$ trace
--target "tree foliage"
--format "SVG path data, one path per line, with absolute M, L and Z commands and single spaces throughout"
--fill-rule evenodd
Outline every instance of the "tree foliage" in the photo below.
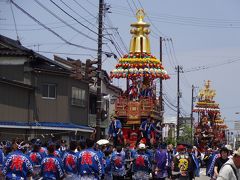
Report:
M 192 132 L 192 128 L 188 125 L 181 125 L 180 130 L 180 134 L 178 140 L 177 138 L 177 143 L 180 144 L 180 143 L 187 144 L 191 144 L 192 142 L 191 136 Z

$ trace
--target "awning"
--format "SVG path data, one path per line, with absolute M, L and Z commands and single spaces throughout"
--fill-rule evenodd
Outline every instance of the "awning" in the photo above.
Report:
M 29 129 L 46 130 L 51 130 L 68 131 L 72 131 L 87 132 L 92 133 L 94 129 L 88 126 L 81 125 L 70 123 L 52 122 L 15 122 L 6 122 L 0 121 L 0 128 L 7 128 L 24 129 Z

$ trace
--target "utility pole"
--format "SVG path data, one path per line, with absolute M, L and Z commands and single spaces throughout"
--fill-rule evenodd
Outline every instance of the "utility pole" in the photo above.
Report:
M 177 140 L 179 137 L 180 121 L 180 99 L 181 95 L 180 88 L 180 79 L 179 74 L 180 76 L 180 70 L 182 73 L 182 67 L 179 66 L 179 65 L 176 67 L 177 71 Z
M 101 127 L 100 129 L 101 115 L 102 96 L 101 89 L 101 77 L 102 65 L 102 46 L 103 28 L 103 14 L 104 4 L 104 0 L 99 0 L 99 8 L 98 25 L 98 46 L 97 59 L 98 63 L 97 68 L 97 108 L 96 125 L 96 140 L 99 140 L 101 135 Z
M 195 88 L 193 84 L 192 86 L 192 95 L 191 99 L 192 97 L 191 106 L 191 144 L 193 144 L 193 110 L 194 96 L 194 88 Z
M 162 78 L 160 78 L 160 90 L 159 94 L 160 98 L 159 96 L 160 104 L 161 110 L 160 108 L 161 113 L 161 115 L 164 108 L 163 107 L 163 94 L 162 89 L 163 85 L 162 82 Z M 160 58 L 161 64 L 163 64 L 162 51 L 162 42 L 163 40 L 161 36 L 160 38 Z

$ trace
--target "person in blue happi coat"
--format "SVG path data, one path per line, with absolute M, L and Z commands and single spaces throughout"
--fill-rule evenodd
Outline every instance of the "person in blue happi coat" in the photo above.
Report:
M 105 172 L 104 176 L 104 180 L 111 180 L 113 179 L 112 175 L 111 164 L 111 158 L 110 154 L 111 156 L 111 151 L 109 150 L 107 150 L 103 153 L 105 154 L 103 168 L 104 166 L 104 172 Z
M 111 162 L 111 166 L 113 178 L 113 180 L 123 180 L 125 175 L 126 175 L 125 162 L 125 153 L 122 153 L 122 146 L 117 146 L 116 148 L 116 152 L 112 153 Z
M 115 147 L 118 145 L 122 144 L 123 143 L 122 130 L 122 125 L 120 119 L 119 121 L 114 113 L 110 118 L 111 118 L 111 124 L 110 124 L 108 133 L 109 135 L 109 139 L 113 139 L 113 143 Z
M 66 176 L 65 180 L 73 180 L 78 178 L 77 160 L 77 156 L 75 152 L 75 151 L 77 147 L 77 142 L 75 141 L 71 141 L 70 143 L 69 150 L 65 151 L 65 152 L 62 159 L 63 161 L 64 168 L 66 175 Z
M 155 164 L 154 174 L 154 178 L 157 179 L 161 180 L 166 178 L 167 176 L 168 178 L 168 170 L 167 168 L 169 164 L 168 153 L 166 148 L 167 148 L 165 143 L 162 143 L 156 152 L 154 160 L 155 160 L 156 166 Z
M 4 153 L 2 149 L 0 149 L 0 174 L 1 174 L 3 166 L 4 160 L 5 158 Z M 3 147 L 2 146 L 2 148 L 3 148 Z
M 94 145 L 94 141 L 91 139 L 86 139 L 86 146 L 87 148 L 81 151 L 78 156 L 78 171 L 80 175 L 80 179 L 83 180 L 97 180 L 101 179 L 102 175 L 102 166 L 96 151 L 93 149 Z
M 55 143 L 51 142 L 49 142 L 49 144 L 47 148 L 48 152 L 48 155 L 44 158 L 43 159 L 41 163 L 41 171 L 42 179 L 45 180 L 60 180 L 64 178 L 64 173 L 63 164 L 60 158 L 56 157 L 54 154 L 56 146 Z
M 41 153 L 40 152 L 41 144 L 41 140 L 39 139 L 36 139 L 32 140 L 32 150 L 27 153 L 29 154 L 27 154 L 33 165 L 34 170 L 34 174 L 33 178 L 35 178 L 39 177 L 39 176 L 41 169 L 41 162 L 44 157 L 45 156 Z
M 33 166 L 29 158 L 23 153 L 25 150 L 26 146 L 27 146 L 23 140 L 17 138 L 13 144 L 14 146 L 14 152 L 10 153 L 6 158 L 3 168 L 2 172 L 5 177 L 6 180 L 19 179 L 21 179 L 25 180 L 33 175 Z
M 140 143 L 138 146 L 138 150 L 136 154 L 135 155 L 133 162 L 133 170 L 134 176 L 133 174 L 133 179 L 144 180 L 148 180 L 150 177 L 150 173 L 152 169 L 151 168 L 152 166 L 150 160 L 149 155 L 146 154 L 146 148 L 145 144 Z
M 150 147 L 151 146 L 150 141 L 151 136 L 151 132 L 153 129 L 153 127 L 151 121 L 152 118 L 149 115 L 146 120 L 142 122 L 139 129 L 141 134 L 140 135 L 137 141 L 137 145 L 141 140 L 141 139 L 145 139 L 146 141 L 146 145 Z

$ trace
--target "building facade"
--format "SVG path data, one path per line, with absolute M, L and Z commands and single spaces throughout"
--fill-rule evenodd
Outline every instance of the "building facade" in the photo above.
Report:
M 65 139 L 81 139 L 93 132 L 93 128 L 88 126 L 89 103 L 88 99 L 89 95 L 89 86 L 87 82 L 73 76 L 72 77 L 73 72 L 63 66 L 62 65 L 24 47 L 17 41 L 8 38 L 3 36 L 0 36 L 0 115 L 0 126 L 1 130 L 0 137 L 2 139 L 9 139 L 17 136 L 27 139 L 35 137 L 41 137 L 48 138 L 61 137 Z
M 65 59 L 58 56 L 54 56 L 54 60 L 61 64 L 63 66 L 67 68 L 71 71 L 77 73 L 77 77 L 83 79 L 88 82 L 89 86 L 88 111 L 88 125 L 92 127 L 96 127 L 96 120 L 97 94 L 97 88 L 96 84 L 97 80 L 95 76 L 91 77 L 91 79 L 87 79 L 85 78 L 86 68 L 86 64 L 79 60 L 70 59 L 70 58 Z M 101 82 L 102 100 L 101 106 L 102 112 L 102 116 L 100 124 L 101 130 L 101 137 L 104 138 L 107 136 L 109 124 L 110 122 L 110 115 L 114 113 L 115 111 L 115 101 L 120 94 L 122 93 L 122 89 L 119 88 L 111 84 L 111 80 L 105 70 L 102 70 L 101 76 L 102 80 Z M 96 73 L 94 71 L 93 74 L 95 73 L 96 76 Z

